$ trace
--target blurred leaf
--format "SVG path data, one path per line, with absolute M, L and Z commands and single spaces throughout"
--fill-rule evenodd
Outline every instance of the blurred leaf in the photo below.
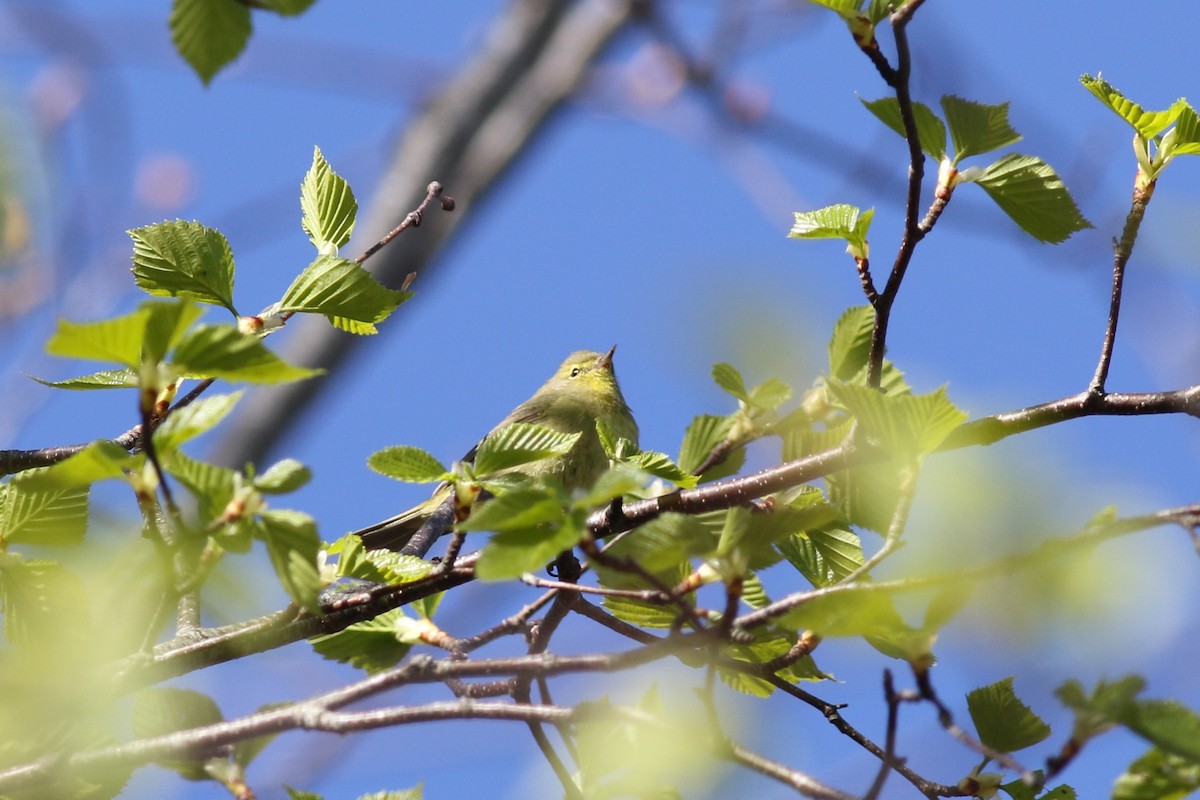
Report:
M 946 127 L 928 106 L 919 102 L 913 102 L 914 119 L 922 152 L 940 162 L 946 154 Z M 871 101 L 860 99 L 864 106 L 884 124 L 902 137 L 905 135 L 903 123 L 898 102 L 894 95 Z
M 864 433 L 881 441 L 884 446 L 905 458 L 909 458 L 933 452 L 950 433 L 967 418 L 967 414 L 956 407 L 948 398 L 944 387 L 924 395 L 886 395 L 870 387 L 831 383 L 829 387 L 831 395 L 853 415 Z
M 1091 223 L 1083 217 L 1065 185 L 1050 166 L 1038 158 L 1013 153 L 1004 156 L 989 166 L 977 181 L 1005 213 L 1024 231 L 1040 241 L 1057 244 L 1064 241 L 1076 232 L 1093 227 Z
M 0 553 L 0 610 L 3 610 L 5 635 L 11 644 L 30 653 L 43 648 L 58 647 L 59 643 L 85 632 L 77 629 L 88 624 L 88 597 L 79 578 L 57 562 L 39 559 L 25 560 L 12 554 Z
M 392 609 L 370 620 L 354 624 L 337 633 L 314 637 L 309 640 L 316 652 L 327 659 L 349 664 L 373 675 L 398 664 L 409 651 L 410 645 L 402 643 L 396 638 L 397 622 L 405 616 L 400 609 Z
M 677 584 L 690 569 L 687 563 L 688 558 L 713 553 L 718 540 L 696 517 L 671 512 L 667 512 L 615 540 L 604 550 L 612 558 L 632 561 L 651 574 L 662 576 L 664 582 L 671 586 Z M 609 588 L 649 588 L 645 580 L 638 575 L 596 563 L 594 567 L 602 585 Z
M 1135 702 L 1128 707 L 1120 721 L 1127 727 L 1164 751 L 1200 763 L 1200 716 L 1184 705 L 1174 700 L 1146 700 Z
M 321 545 L 315 522 L 309 515 L 296 511 L 271 508 L 260 515 L 268 552 L 276 572 L 284 588 L 297 604 L 315 614 L 321 614 L 318 596 L 323 584 L 317 565 L 317 555 Z
M 714 365 L 712 369 L 712 377 L 719 387 L 739 400 L 744 402 L 748 401 L 748 395 L 744 381 L 739 371 L 730 364 L 722 362 Z
M 240 55 L 251 33 L 251 22 L 249 6 L 236 0 L 174 0 L 169 20 L 172 40 L 178 52 L 192 67 L 206 85 L 217 72 Z
M 241 333 L 231 325 L 198 325 L 186 334 L 175 349 L 172 360 L 177 367 L 193 377 L 210 377 L 236 381 L 271 384 L 299 380 L 322 374 L 322 370 L 303 368 L 286 363 L 265 347 L 259 339 Z
M 766 411 L 771 411 L 791 399 L 793 392 L 791 387 L 783 381 L 777 378 L 771 378 L 752 388 L 748 395 L 748 404 L 755 408 Z
M 317 793 L 298 790 L 289 786 L 285 786 L 289 800 L 324 800 L 323 796 Z
M 220 232 L 195 222 L 176 220 L 134 229 L 128 232 L 134 243 L 133 272 L 137 285 L 152 296 L 186 296 L 204 303 L 223 306 L 236 316 L 237 312 L 233 304 L 234 261 L 228 242 Z M 224 4 L 237 5 L 230 0 L 216 0 L 207 4 L 209 8 L 221 8 Z M 196 0 L 176 0 L 176 11 L 182 6 L 192 4 Z
M 142 689 L 135 695 L 132 719 L 132 731 L 137 738 L 150 738 L 221 722 L 224 718 L 215 701 L 209 696 L 193 690 L 167 687 Z
M 164 450 L 177 448 L 185 442 L 205 432 L 220 423 L 232 410 L 244 393 L 240 391 L 229 394 L 208 396 L 200 398 L 185 406 L 174 408 L 168 418 L 154 430 L 154 442 L 157 447 Z
M 830 375 L 837 380 L 846 381 L 867 366 L 875 318 L 874 308 L 867 305 L 848 308 L 840 317 L 834 328 L 829 347 Z
M 640 489 L 645 479 L 645 474 L 639 470 L 624 464 L 618 464 L 601 474 L 586 495 L 577 498 L 573 497 L 573 503 L 576 507 L 592 509 Z
M 1015 695 L 1012 676 L 976 689 L 967 694 L 967 705 L 981 742 L 994 750 L 1004 753 L 1013 753 L 1043 741 L 1050 736 L 1051 730 L 1047 724 Z
M 106 479 L 122 477 L 126 470 L 140 465 L 142 456 L 132 456 L 114 442 L 107 440 L 96 440 L 79 452 L 52 466 L 23 473 L 13 481 L 22 481 L 30 491 L 81 487 Z
M 290 311 L 325 315 L 340 328 L 356 334 L 376 333 L 374 324 L 386 319 L 397 307 L 411 297 L 411 293 L 388 289 L 357 263 L 331 255 L 325 254 L 317 257 L 289 286 L 278 306 L 280 312 Z M 338 320 L 347 320 L 358 325 L 346 325 Z
M 477 505 L 470 515 L 457 526 L 460 531 L 508 531 L 521 530 L 548 523 L 556 523 L 565 518 L 561 500 L 557 494 L 542 488 L 531 487 L 514 489 Z
M 256 477 L 253 482 L 254 487 L 261 492 L 268 494 L 283 494 L 295 491 L 309 482 L 312 476 L 311 470 L 301 462 L 288 458 L 275 463 L 264 473 Z
M 1112 800 L 1178 800 L 1191 795 L 1200 787 L 1200 762 L 1164 752 L 1154 747 L 1131 764 L 1124 773 L 1117 778 L 1113 789 Z
M 144 308 L 121 317 L 85 323 L 75 323 L 59 318 L 56 330 L 47 343 L 45 349 L 51 355 L 89 360 L 115 362 L 135 370 L 141 365 L 142 347 L 149 311 Z
M 484 476 L 527 463 L 567 454 L 582 434 L 576 433 L 561 433 L 539 425 L 524 423 L 512 423 L 489 435 L 480 444 L 475 456 L 474 467 L 476 475 Z
M 348 242 L 353 230 L 358 206 L 349 184 L 333 170 L 324 157 L 319 147 L 314 147 L 313 161 L 301 184 L 302 227 L 320 253 L 324 255 L 336 255 L 337 249 Z
M 583 520 L 579 516 L 566 517 L 560 525 L 540 526 L 521 529 L 508 529 L 495 535 L 481 553 L 475 567 L 476 578 L 489 581 L 516 578 L 527 572 L 536 573 L 541 571 L 562 552 L 574 546 L 580 539 L 583 533 Z
M 119 388 L 132 388 L 138 385 L 137 374 L 128 368 L 118 370 L 105 370 L 74 378 L 57 381 L 50 381 L 33 376 L 29 376 L 33 380 L 48 387 L 72 390 L 89 390 Z
M 42 546 L 73 546 L 83 540 L 87 524 L 89 489 L 87 485 L 59 487 L 36 482 L 22 476 L 0 486 L 0 549 L 12 544 L 27 543 Z
M 1090 694 L 1086 694 L 1081 684 L 1075 680 L 1067 680 L 1054 691 L 1060 701 L 1076 713 L 1072 737 L 1081 743 L 1117 724 L 1129 716 L 1136 697 L 1145 687 L 1145 680 L 1139 676 L 1131 675 L 1113 682 L 1099 681 Z
M 448 471 L 433 455 L 422 449 L 410 446 L 393 446 L 373 453 L 368 460 L 368 466 L 373 470 L 388 477 L 405 482 L 420 483 L 438 482 L 447 478 Z
M 955 165 L 963 158 L 992 151 L 1020 141 L 1022 137 L 1011 126 L 1008 120 L 1009 102 L 992 105 L 974 102 L 946 94 L 940 100 L 955 148 L 954 159 Z
M 1093 95 L 1130 125 L 1145 139 L 1151 139 L 1166 130 L 1178 117 L 1186 103 L 1183 99 L 1178 100 L 1167 109 L 1160 111 L 1149 111 L 1125 97 L 1121 92 L 1099 76 L 1084 74 L 1079 80 Z
M 182 483 L 197 499 L 203 524 L 207 525 L 222 514 L 233 497 L 235 489 L 235 471 L 213 464 L 192 459 L 179 450 L 162 454 L 162 461 L 164 469 Z

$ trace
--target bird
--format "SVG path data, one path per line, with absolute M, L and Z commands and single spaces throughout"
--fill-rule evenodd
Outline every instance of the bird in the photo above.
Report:
M 616 437 L 628 439 L 636 449 L 638 442 L 638 426 L 617 382 L 613 362 L 616 345 L 604 353 L 584 350 L 571 353 L 548 380 L 528 399 L 516 407 L 460 460 L 471 464 L 481 444 L 514 423 L 533 423 L 561 433 L 581 434 L 569 452 L 561 455 L 512 467 L 510 471 L 534 478 L 556 478 L 569 490 L 589 487 L 608 468 L 609 460 L 597 433 L 596 421 L 603 421 Z M 454 522 L 454 507 L 449 484 L 442 483 L 428 500 L 396 516 L 357 531 L 367 549 L 388 549 L 423 556 L 424 550 L 413 552 L 410 546 L 423 539 L 425 550 L 439 536 L 449 530 Z M 425 531 L 423 536 L 413 539 L 422 526 L 436 526 L 436 530 Z

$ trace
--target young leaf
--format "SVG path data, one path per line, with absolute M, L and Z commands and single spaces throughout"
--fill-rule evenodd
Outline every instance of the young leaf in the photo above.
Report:
M 48 387 L 72 390 L 89 390 L 119 388 L 132 388 L 138 385 L 137 374 L 128 368 L 118 370 L 105 370 L 74 378 L 57 381 L 49 381 L 33 376 L 29 376 L 33 380 Z
M 1178 117 L 1186 102 L 1179 99 L 1167 109 L 1160 111 L 1149 111 L 1125 97 L 1121 92 L 1099 76 L 1085 74 L 1080 77 L 1080 81 L 1093 95 L 1130 125 L 1145 139 L 1151 139 L 1166 130 Z
M 835 325 L 829 347 L 830 376 L 838 380 L 847 381 L 865 367 L 869 356 L 871 339 L 875 320 L 875 315 L 873 307 L 865 305 L 849 308 L 843 313 Z
M 293 492 L 305 485 L 311 480 L 312 474 L 308 467 L 295 459 L 284 459 L 275 463 L 265 472 L 254 479 L 253 484 L 255 488 L 261 492 L 269 494 L 281 494 Z
M 475 456 L 474 466 L 476 474 L 483 476 L 528 463 L 567 454 L 580 437 L 579 433 L 566 434 L 538 425 L 526 423 L 513 423 L 487 437 L 481 442 Z
M 134 243 L 133 272 L 137 285 L 149 294 L 161 296 L 188 296 L 200 302 L 224 307 L 237 316 L 232 297 L 234 274 L 233 256 L 228 242 L 220 232 L 195 222 L 177 220 L 133 229 L 128 232 Z M 220 0 L 210 5 L 218 6 L 231 0 Z
M 523 529 L 511 529 L 496 535 L 481 552 L 475 568 L 476 577 L 486 581 L 504 580 L 518 577 L 527 572 L 539 572 L 560 553 L 574 546 L 579 540 L 583 532 L 582 517 L 570 516 L 560 526 L 540 526 Z
M 332 169 L 324 157 L 319 147 L 314 147 L 313 162 L 301 185 L 302 228 L 322 255 L 336 255 L 337 249 L 348 242 L 353 230 L 358 206 L 349 184 Z
M 172 41 L 180 55 L 192 66 L 205 84 L 222 68 L 235 59 L 245 47 L 251 32 L 250 6 L 235 0 L 174 0 L 169 20 Z
M 90 444 L 81 451 L 60 462 L 49 467 L 25 473 L 16 479 L 27 483 L 30 488 L 69 488 L 89 485 L 101 480 L 121 477 L 127 469 L 140 465 L 139 456 L 131 455 L 113 441 L 99 440 Z
M 1167 753 L 1177 755 L 1200 763 L 1200 716 L 1182 704 L 1172 700 L 1147 700 L 1135 702 L 1121 721 L 1127 727 Z
M 632 561 L 651 574 L 662 575 L 670 573 L 663 581 L 672 586 L 690 571 L 689 558 L 713 553 L 717 544 L 717 535 L 709 531 L 701 521 L 692 516 L 668 512 L 637 528 L 636 533 L 623 535 L 607 547 L 605 552 L 616 559 Z M 620 570 L 601 564 L 594 564 L 601 584 L 609 588 L 648 588 L 645 580 L 637 574 Z
M 714 365 L 712 369 L 712 377 L 719 387 L 739 400 L 744 402 L 748 400 L 747 390 L 743 379 L 739 371 L 730 364 L 722 362 Z
M 1200 117 L 1191 105 L 1184 103 L 1176 122 L 1173 149 L 1173 155 L 1187 155 L 1200 154 Z
M 791 387 L 783 381 L 777 378 L 770 378 L 751 389 L 748 394 L 747 403 L 754 408 L 764 411 L 772 411 L 791 399 L 793 392 Z
M 933 452 L 950 433 L 967 418 L 967 414 L 956 407 L 947 397 L 944 387 L 925 395 L 904 395 L 888 396 L 866 386 L 830 383 L 829 388 L 831 395 L 853 415 L 866 433 L 882 441 L 884 445 L 906 456 L 917 456 Z
M 939 162 L 946 153 L 946 127 L 927 105 L 917 102 L 913 102 L 914 119 L 922 151 Z M 869 111 L 888 127 L 901 136 L 905 136 L 903 123 L 897 98 L 891 96 L 872 101 L 860 100 Z
M 60 487 L 47 486 L 30 480 L 24 475 L 0 486 L 0 544 L 5 546 L 22 542 L 45 546 L 72 546 L 81 541 L 86 531 L 89 490 L 87 485 Z
M 714 448 L 725 440 L 732 428 L 734 421 L 732 416 L 720 416 L 703 414 L 694 418 L 687 428 L 680 450 L 678 462 L 681 469 L 690 474 L 694 474 L 694 470 L 700 466 Z
M 197 400 L 185 406 L 173 410 L 166 420 L 154 431 L 154 442 L 159 448 L 166 449 L 177 448 L 185 442 L 205 432 L 220 423 L 232 410 L 243 394 L 239 391 L 230 394 L 209 396 Z
M 1017 142 L 1022 138 L 1008 123 L 1008 102 L 992 105 L 965 100 L 952 95 L 945 95 L 940 100 L 955 148 L 954 159 L 955 164 L 965 157 L 986 153 Z
M 1152 748 L 1132 763 L 1123 774 L 1117 778 L 1111 796 L 1112 800 L 1161 800 L 1165 798 L 1183 798 L 1192 795 L 1200 786 L 1200 762 L 1164 752 L 1158 748 Z
M 115 362 L 136 370 L 141 362 L 142 348 L 149 312 L 145 308 L 120 317 L 85 323 L 75 323 L 59 318 L 56 330 L 46 345 L 46 352 L 52 355 L 90 360 Z
M 637 598 L 607 595 L 603 599 L 603 606 L 617 618 L 623 621 L 640 627 L 665 629 L 674 626 L 679 616 L 678 608 L 668 604 L 650 602 Z
M 316 562 L 320 544 L 315 521 L 307 515 L 297 511 L 272 509 L 261 513 L 261 521 L 268 552 L 276 572 L 284 588 L 297 604 L 316 614 L 322 613 L 317 597 L 323 585 Z
M 160 455 L 164 469 L 183 484 L 197 500 L 203 524 L 208 524 L 222 514 L 234 495 L 236 474 L 233 470 L 213 464 L 192 459 L 179 450 L 171 450 Z M 222 545 L 228 547 L 228 543 L 223 541 Z
M 697 484 L 699 479 L 695 476 L 688 473 L 681 468 L 664 453 L 653 451 L 639 451 L 628 460 L 632 465 L 654 477 L 670 481 L 681 488 L 687 489 L 694 488 Z
M 317 0 L 261 0 L 262 6 L 282 16 L 293 16 L 301 14 L 309 8 Z
M 1027 233 L 1044 242 L 1059 244 L 1076 232 L 1094 226 L 1083 217 L 1065 185 L 1049 165 L 1037 158 L 1018 154 L 1008 154 L 987 167 L 983 175 L 976 180 L 1006 214 Z
M 788 236 L 792 238 L 807 239 L 836 238 L 848 241 L 847 251 L 856 257 L 866 258 L 869 254 L 867 234 L 874 214 L 873 208 L 862 211 L 853 205 L 839 204 L 808 212 L 794 212 L 794 224 Z
M 409 651 L 411 645 L 402 643 L 396 637 L 396 624 L 404 615 L 400 609 L 392 609 L 370 620 L 354 624 L 337 633 L 315 637 L 309 640 L 316 652 L 327 659 L 350 664 L 372 675 L 396 665 Z
M 557 523 L 563 519 L 564 513 L 560 500 L 555 494 L 536 487 L 529 487 L 512 490 L 478 505 L 470 515 L 457 526 L 460 531 L 518 531 L 549 523 Z
M 1049 737 L 1051 731 L 1048 725 L 1015 695 L 1012 676 L 976 689 L 967 694 L 968 709 L 982 743 L 1002 753 L 1013 753 L 1038 743 Z
M 209 696 L 193 690 L 176 688 L 155 688 L 142 689 L 135 695 L 132 717 L 132 728 L 134 735 L 140 738 L 149 738 L 221 722 L 224 718 L 215 701 Z
M 828 585 L 847 576 L 865 563 L 860 537 L 850 530 L 839 527 L 809 529 L 783 538 L 776 543 L 779 552 L 815 586 L 819 587 Z
M 259 339 L 241 333 L 231 325 L 199 325 L 188 332 L 179 343 L 172 356 L 172 364 L 190 376 L 222 378 L 232 381 L 244 381 L 252 383 L 280 383 L 309 378 L 324 371 L 289 365 L 266 348 Z
M 156 364 L 164 359 L 169 350 L 175 345 L 183 334 L 204 312 L 187 298 L 180 300 L 158 301 L 146 301 L 140 305 L 148 314 L 142 346 L 142 362 Z
M 411 297 L 411 293 L 392 290 L 383 286 L 363 268 L 354 262 L 324 253 L 318 256 L 289 286 L 278 306 L 280 312 L 288 311 L 323 314 L 340 327 L 353 333 L 376 333 L 374 324 L 386 319 L 397 307 Z M 353 325 L 337 324 L 337 320 L 347 321 Z
M 393 446 L 373 453 L 368 460 L 368 466 L 376 472 L 403 482 L 420 483 L 438 482 L 446 479 L 448 471 L 433 455 L 422 449 L 410 446 Z
M 1129 717 L 1137 695 L 1145 688 L 1145 680 L 1139 676 L 1131 675 L 1114 682 L 1100 681 L 1089 695 L 1085 693 L 1081 684 L 1075 680 L 1068 680 L 1056 689 L 1055 694 L 1062 703 L 1076 712 L 1072 737 L 1082 742 L 1104 731 Z
M 46 645 L 52 643 L 60 647 L 64 637 L 84 635 L 85 631 L 75 631 L 88 615 L 81 615 L 79 610 L 90 608 L 90 600 L 79 578 L 56 562 L 44 560 L 25 560 L 12 554 L 0 553 L 0 606 L 4 611 L 4 631 L 9 643 L 25 648 L 32 654 L 39 647 L 47 653 Z

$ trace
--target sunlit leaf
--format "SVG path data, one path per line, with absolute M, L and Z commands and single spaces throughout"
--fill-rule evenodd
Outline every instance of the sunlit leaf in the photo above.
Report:
M 411 293 L 391 290 L 379 283 L 370 273 L 354 262 L 326 254 L 317 257 L 289 286 L 278 306 L 280 312 L 290 311 L 322 314 L 332 320 L 347 320 L 358 324 L 348 327 L 338 324 L 353 333 L 375 333 L 374 324 L 386 319 L 397 307 L 411 297 Z
M 1098 74 L 1094 77 L 1084 73 L 1079 81 L 1098 99 L 1135 129 L 1142 138 L 1150 139 L 1167 129 L 1178 117 L 1186 102 L 1181 99 L 1172 104 L 1169 108 L 1161 111 L 1147 111 L 1143 107 L 1127 98 Z
M 486 475 L 538 460 L 564 455 L 569 452 L 581 435 L 577 433 L 561 433 L 539 425 L 524 423 L 513 423 L 486 437 L 479 445 L 474 462 L 476 474 Z
M 989 166 L 977 181 L 1005 213 L 1028 234 L 1043 242 L 1060 243 L 1078 231 L 1094 227 L 1083 217 L 1065 185 L 1050 166 L 1038 158 L 1016 154 L 1008 154 Z
M 235 59 L 242 52 L 251 33 L 250 6 L 235 0 L 174 0 L 169 20 L 172 41 L 180 54 L 195 70 L 205 84 L 222 68 Z
M 296 511 L 277 509 L 269 509 L 260 515 L 268 552 L 276 572 L 284 588 L 296 603 L 314 613 L 321 613 L 318 596 L 323 584 L 318 571 L 317 556 L 320 544 L 315 521 L 307 515 Z
M 233 304 L 234 261 L 228 242 L 220 232 L 197 223 L 176 220 L 134 229 L 128 232 L 134 243 L 133 272 L 138 286 L 151 295 L 179 296 L 184 295 L 201 302 L 225 307 L 236 316 L 237 312 Z M 216 0 L 210 6 L 219 7 L 232 0 Z M 193 0 L 177 0 L 177 9 Z
M 946 127 L 927 105 L 919 102 L 912 102 L 913 114 L 921 150 L 939 162 L 946 153 Z M 866 108 L 888 127 L 901 136 L 905 135 L 903 122 L 898 102 L 894 95 L 871 101 L 859 99 Z
M 302 181 L 301 190 L 302 227 L 320 253 L 327 255 L 336 255 L 337 249 L 348 242 L 353 230 L 358 206 L 349 184 L 333 170 L 324 157 L 319 147 L 315 147 L 312 165 Z
M 420 483 L 436 482 L 445 479 L 448 470 L 433 455 L 419 448 L 401 445 L 389 447 L 372 454 L 368 460 L 369 467 L 375 471 L 388 477 L 405 482 Z
M 966 157 L 992 151 L 1019 141 L 1022 137 L 1011 126 L 1008 120 L 1008 103 L 994 104 L 984 104 L 962 99 L 952 95 L 945 95 L 940 100 L 955 148 L 954 159 L 955 163 Z
M 1051 731 L 1048 725 L 1017 697 L 1013 689 L 1013 678 L 1008 677 L 989 685 L 975 689 L 967 694 L 968 709 L 981 742 L 999 752 L 1013 753 L 1038 743 L 1049 737 Z
M 199 325 L 189 331 L 179 343 L 172 356 L 172 363 L 190 376 L 222 378 L 232 381 L 273 384 L 309 378 L 324 371 L 295 366 L 284 362 L 264 346 L 261 340 L 241 333 L 232 325 Z

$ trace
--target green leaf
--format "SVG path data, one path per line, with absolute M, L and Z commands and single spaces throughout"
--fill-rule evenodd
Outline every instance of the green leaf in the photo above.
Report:
M 1200 715 L 1178 702 L 1171 700 L 1147 700 L 1135 702 L 1126 712 L 1121 720 L 1124 725 L 1167 753 L 1176 755 L 1200 763 Z
M 572 496 L 572 506 L 590 510 L 640 489 L 645 481 L 645 474 L 639 470 L 624 464 L 618 464 L 603 473 L 583 497 Z
M 186 296 L 207 304 L 224 306 L 236 316 L 237 312 L 233 304 L 234 260 L 228 241 L 220 232 L 193 221 L 174 220 L 127 231 L 134 242 L 133 272 L 137 285 L 149 294 L 161 296 Z M 216 0 L 209 5 L 217 7 L 231 0 Z
M 848 242 L 847 251 L 856 257 L 865 258 L 869 253 L 867 236 L 874 212 L 873 208 L 862 211 L 854 205 L 839 204 L 812 211 L 794 213 L 795 222 L 788 235 L 790 238 L 807 239 L 838 238 Z
M 221 422 L 232 410 L 244 392 L 236 392 L 230 394 L 209 396 L 198 399 L 185 406 L 173 409 L 170 415 L 154 432 L 154 441 L 156 446 L 162 449 L 177 448 L 185 442 L 207 431 Z
M 1153 748 L 1132 763 L 1122 775 L 1117 778 L 1112 793 L 1112 800 L 1162 800 L 1166 798 L 1182 800 L 1200 788 L 1200 763 Z
M 33 480 L 26 473 L 6 484 L 0 485 L 0 545 L 6 546 L 19 543 L 28 543 L 43 546 L 73 546 L 82 540 L 86 532 L 88 509 L 89 487 L 85 485 L 57 487 Z
M 359 265 L 351 261 L 327 254 L 318 256 L 289 286 L 278 306 L 280 312 L 288 311 L 323 314 L 341 329 L 358 334 L 372 334 L 376 332 L 374 324 L 386 319 L 397 307 L 411 297 L 411 293 L 392 290 L 385 287 Z
M 1011 126 L 1008 120 L 1009 102 L 993 105 L 974 102 L 946 94 L 940 100 L 955 148 L 954 159 L 955 165 L 963 158 L 992 151 L 1020 141 L 1022 137 Z
M 74 378 L 57 381 L 44 380 L 35 376 L 28 376 L 33 380 L 48 387 L 72 390 L 89 390 L 119 388 L 132 388 L 138 385 L 137 374 L 128 368 L 118 370 L 105 370 Z
M 1013 689 L 1013 678 L 1009 677 L 989 685 L 975 689 L 967 694 L 967 705 L 981 742 L 994 750 L 1004 753 L 1013 753 L 1038 743 L 1048 738 L 1051 732 L 1049 726 L 1017 697 Z
M 671 628 L 676 622 L 680 613 L 677 607 L 669 604 L 653 603 L 636 598 L 607 595 L 603 599 L 603 605 L 612 614 L 623 621 L 640 627 L 662 629 Z
M 203 313 L 193 302 L 186 298 L 182 300 L 160 301 L 147 301 L 141 304 L 141 308 L 147 311 L 148 315 L 142 347 L 142 362 L 156 364 L 162 361 L 168 352 L 179 340 L 184 333 Z
M 142 347 L 149 311 L 144 308 L 117 318 L 85 323 L 75 323 L 59 318 L 56 330 L 46 345 L 46 352 L 52 355 L 90 360 L 115 362 L 136 370 L 141 363 Z
M 950 433 L 967 418 L 967 414 L 956 407 L 948 398 L 944 387 L 924 395 L 886 395 L 869 387 L 848 384 L 830 383 L 829 389 L 832 396 L 852 414 L 866 434 L 881 441 L 885 446 L 906 457 L 923 455 L 934 451 Z
M 712 377 L 719 387 L 742 402 L 748 402 L 748 395 L 745 383 L 739 371 L 730 364 L 722 362 L 714 365 L 712 369 Z
M 520 531 L 547 523 L 556 523 L 563 519 L 564 513 L 560 500 L 557 495 L 540 488 L 530 487 L 514 489 L 477 505 L 471 514 L 457 526 L 460 531 Z
M 1200 154 L 1200 117 L 1191 105 L 1184 103 L 1177 118 L 1173 148 L 1173 155 L 1185 155 Z
M 781 554 L 815 586 L 820 587 L 829 585 L 849 575 L 865 563 L 860 537 L 848 529 L 836 527 L 810 529 L 782 539 L 775 544 Z
M 433 564 L 418 557 L 410 555 L 403 555 L 397 552 L 385 550 L 373 550 L 365 552 L 364 556 L 381 576 L 380 580 L 391 584 L 398 585 L 413 582 L 430 575 L 434 568 Z
M 755 386 L 749 391 L 747 401 L 750 406 L 763 411 L 771 411 L 791 399 L 793 392 L 791 387 L 783 381 L 777 378 L 769 378 L 768 380 Z
M 528 463 L 567 454 L 582 434 L 576 433 L 561 433 L 542 426 L 526 423 L 512 423 L 497 431 L 490 434 L 480 443 L 474 461 L 476 475 L 485 476 Z
M 694 516 L 667 512 L 613 541 L 604 551 L 614 559 L 632 561 L 651 574 L 663 577 L 663 582 L 673 585 L 690 571 L 689 558 L 709 554 L 715 551 L 718 537 Z M 648 583 L 639 575 L 597 563 L 593 565 L 602 585 L 611 588 L 648 589 Z
M 283 494 L 295 491 L 309 482 L 312 476 L 311 470 L 301 462 L 293 459 L 284 459 L 275 463 L 264 473 L 254 479 L 253 484 L 256 489 L 267 494 Z
M 400 609 L 392 609 L 370 620 L 354 624 L 337 633 L 315 637 L 309 640 L 316 652 L 327 659 L 349 664 L 373 675 L 398 664 L 409 651 L 411 645 L 400 642 L 397 638 L 397 623 L 405 617 Z
M 629 463 L 652 476 L 670 481 L 681 488 L 687 489 L 694 488 L 699 480 L 696 476 L 689 474 L 680 467 L 664 453 L 653 451 L 640 451 L 629 459 Z
M 150 738 L 221 722 L 224 718 L 217 704 L 211 697 L 193 690 L 176 688 L 146 688 L 135 694 L 132 718 L 132 731 L 137 738 Z
M 946 155 L 946 127 L 927 105 L 917 102 L 913 102 L 914 119 L 921 148 L 926 154 L 939 161 Z M 860 100 L 866 108 L 888 127 L 901 136 L 905 135 L 903 123 L 897 99 L 893 95 L 873 101 Z
M 348 242 L 353 230 L 358 206 L 349 184 L 332 169 L 324 157 L 319 147 L 314 147 L 313 162 L 301 185 L 302 228 L 322 255 L 336 256 L 337 249 Z
M 188 62 L 206 85 L 221 68 L 237 58 L 244 48 L 251 32 L 250 6 L 235 0 L 174 0 L 169 20 L 172 41 L 180 55 Z
M 1130 715 L 1137 694 L 1145 689 L 1145 680 L 1139 676 L 1131 675 L 1114 682 L 1100 681 L 1089 695 L 1085 693 L 1081 684 L 1075 680 L 1068 680 L 1056 689 L 1055 693 L 1062 703 L 1076 712 L 1072 737 L 1081 743 L 1117 724 Z
M 496 535 L 481 552 L 475 568 L 476 577 L 486 581 L 504 580 L 518 577 L 526 572 L 539 572 L 560 553 L 574 546 L 583 535 L 583 520 L 579 517 L 574 516 L 566 518 L 561 526 L 541 526 L 524 529 L 511 529 Z
M 259 339 L 240 333 L 236 327 L 228 325 L 198 325 L 185 335 L 173 353 L 172 362 L 191 377 L 222 378 L 232 381 L 271 384 L 304 379 L 322 374 L 323 370 L 303 368 L 286 363 L 265 347 Z
M 315 521 L 307 515 L 297 511 L 278 509 L 272 509 L 263 512 L 260 516 L 268 553 L 284 588 L 296 603 L 315 614 L 321 614 L 318 595 L 324 584 L 319 574 L 317 563 L 317 555 L 321 545 Z
M 988 166 L 977 182 L 1012 220 L 1027 233 L 1043 242 L 1059 244 L 1076 232 L 1094 226 L 1083 217 L 1065 185 L 1049 165 L 1037 158 L 1018 154 L 1009 154 Z
M 1166 130 L 1178 117 L 1186 103 L 1183 99 L 1178 100 L 1167 109 L 1160 111 L 1147 111 L 1142 107 L 1127 98 L 1098 74 L 1094 77 L 1084 73 L 1079 81 L 1098 99 L 1135 129 L 1144 139 L 1151 139 Z
M 404 445 L 389 447 L 374 453 L 368 458 L 368 466 L 373 470 L 388 477 L 404 482 L 419 483 L 439 482 L 447 478 L 448 471 L 433 455 L 419 448 Z
M 726 439 L 731 431 L 734 423 L 734 416 L 722 416 L 702 414 L 693 419 L 686 430 L 679 454 L 678 461 L 680 468 L 689 474 L 694 474 L 694 470 L 700 466 L 714 448 Z
M 52 466 L 24 473 L 17 479 L 27 483 L 31 489 L 56 488 L 71 488 L 89 485 L 101 480 L 122 477 L 125 471 L 140 464 L 140 456 L 132 456 L 114 442 L 107 440 L 99 440 L 90 444 L 80 452 Z
M 316 0 L 260 0 L 262 6 L 282 16 L 293 16 L 301 14 L 309 8 Z
M 162 453 L 161 458 L 164 469 L 182 483 L 197 499 L 203 524 L 209 524 L 222 514 L 235 493 L 235 471 L 213 464 L 192 459 L 179 450 Z M 223 546 L 228 546 L 228 542 L 223 542 Z
M 874 308 L 868 305 L 848 308 L 840 317 L 834 328 L 829 347 L 830 375 L 837 380 L 846 381 L 865 367 L 868 360 L 875 319 Z
M 323 796 L 317 793 L 306 791 L 297 790 L 290 786 L 285 786 L 288 796 L 288 800 L 325 800 Z

